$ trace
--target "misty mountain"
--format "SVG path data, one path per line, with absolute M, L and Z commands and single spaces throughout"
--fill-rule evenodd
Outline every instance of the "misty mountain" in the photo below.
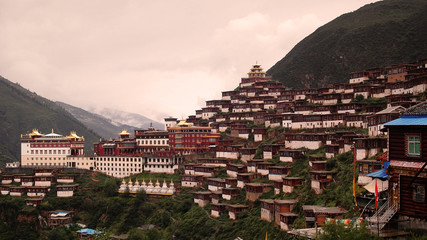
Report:
M 117 126 L 125 125 L 134 126 L 140 129 L 146 129 L 150 127 L 151 125 L 155 128 L 161 130 L 165 129 L 164 128 L 164 124 L 158 122 L 148 118 L 139 114 L 127 112 L 109 108 L 105 108 L 101 109 L 93 109 L 92 111 L 106 118 L 111 120 L 111 123 Z
M 55 102 L 63 108 L 90 129 L 91 129 L 105 139 L 113 138 L 117 137 L 120 132 L 125 129 L 132 133 L 134 129 L 138 129 L 139 127 L 127 125 L 125 124 L 115 123 L 114 124 L 112 120 L 98 114 L 93 113 L 77 107 L 61 102 Z

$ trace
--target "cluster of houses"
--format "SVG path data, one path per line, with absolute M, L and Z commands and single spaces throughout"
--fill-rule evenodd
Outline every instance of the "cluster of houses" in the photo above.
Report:
M 349 83 L 338 83 L 326 88 L 314 89 L 302 89 L 298 90 L 288 89 L 279 82 L 274 81 L 263 72 L 260 65 L 254 65 L 248 74 L 248 78 L 242 78 L 240 85 L 236 90 L 222 92 L 222 99 L 206 101 L 206 107 L 196 111 L 196 114 L 188 117 L 187 122 L 199 123 L 201 119 L 208 121 L 214 132 L 220 132 L 231 131 L 231 135 L 246 138 L 257 129 L 247 127 L 242 121 L 252 121 L 256 124 L 265 124 L 265 127 L 273 127 L 280 126 L 292 129 L 323 128 L 333 128 L 339 126 L 373 128 L 391 120 L 386 117 L 382 117 L 383 113 L 388 116 L 388 112 L 379 112 L 389 107 L 402 106 L 406 108 L 414 105 L 418 102 L 417 95 L 425 92 L 427 88 L 426 59 L 415 64 L 403 64 L 382 68 L 361 71 L 350 74 Z M 361 99 L 372 99 L 385 98 L 385 102 L 372 103 L 356 100 Z M 377 136 L 377 132 L 372 131 L 372 136 Z M 255 138 L 255 141 L 262 141 L 262 138 Z M 377 113 L 381 116 L 374 117 Z
M 298 199 L 279 200 L 273 199 L 259 199 L 262 194 L 273 191 L 275 195 L 282 193 L 292 193 L 295 188 L 303 184 L 306 180 L 300 177 L 290 177 L 291 169 L 290 165 L 276 165 L 264 159 L 257 159 L 247 160 L 245 164 L 235 164 L 233 159 L 221 158 L 202 158 L 197 160 L 197 163 L 190 163 L 184 164 L 184 173 L 181 177 L 181 183 L 182 187 L 186 187 L 201 188 L 207 184 L 207 191 L 195 191 L 193 194 L 194 202 L 202 207 L 211 204 L 211 217 L 218 217 L 222 214 L 228 212 L 229 218 L 234 220 L 238 217 L 238 213 L 245 211 L 249 206 L 231 203 L 238 199 L 243 189 L 245 190 L 245 200 L 252 202 L 259 200 L 261 201 L 261 219 L 274 223 L 284 230 L 289 230 L 298 216 L 292 212 L 293 207 Z M 309 160 L 312 171 L 310 171 L 311 181 L 311 185 L 316 193 L 321 193 L 334 179 L 336 172 L 326 170 L 326 159 L 323 157 L 310 156 Z M 326 217 L 342 216 L 347 211 L 339 208 L 329 208 L 322 206 L 303 206 L 306 213 L 306 226 L 313 226 L 313 222 L 317 222 L 318 226 L 325 224 Z M 219 178 L 215 177 L 221 168 L 226 168 L 227 178 Z M 292 151 L 297 153 L 295 161 L 301 160 L 304 153 L 303 151 Z M 315 214 L 309 215 L 314 211 L 311 209 L 322 209 L 322 211 L 315 211 Z M 264 182 L 259 179 L 270 180 Z
M 181 186 L 199 188 L 207 184 L 207 191 L 194 191 L 194 202 L 203 207 L 210 202 L 212 218 L 227 212 L 230 219 L 236 219 L 239 213 L 245 211 L 249 206 L 231 203 L 239 196 L 241 189 L 245 189 L 247 201 L 255 201 L 264 193 L 274 190 L 275 194 L 290 193 L 307 179 L 289 176 L 292 170 L 290 163 L 300 160 L 307 154 L 307 150 L 316 150 L 323 146 L 326 154 L 322 156 L 309 156 L 310 184 L 316 194 L 321 194 L 330 183 L 335 181 L 337 172 L 327 169 L 326 160 L 342 153 L 353 151 L 359 174 L 358 184 L 362 187 L 372 186 L 375 178 L 369 175 L 390 166 L 389 171 L 393 173 L 402 168 L 392 179 L 389 188 L 394 190 L 394 195 L 388 198 L 403 198 L 397 190 L 401 179 L 410 185 L 416 185 L 415 190 L 408 190 L 405 206 L 398 207 L 390 200 L 384 204 L 383 212 L 378 213 L 382 218 L 381 229 L 403 219 L 410 221 L 416 220 L 421 228 L 427 228 L 425 187 L 427 183 L 425 165 L 423 154 L 423 144 L 427 119 L 421 115 L 427 114 L 427 103 L 423 100 L 427 87 L 427 61 L 421 61 L 416 64 L 402 64 L 383 69 L 375 69 L 352 73 L 348 84 L 334 84 L 331 88 L 296 90 L 287 90 L 279 83 L 266 76 L 259 65 L 254 65 L 247 78 L 243 78 L 238 89 L 231 91 L 223 92 L 223 99 L 206 101 L 207 106 L 185 121 L 195 123 L 209 122 L 213 132 L 224 132 L 235 138 L 222 138 L 215 148 L 215 158 L 198 158 L 195 162 L 183 164 L 185 172 L 181 179 Z M 297 216 L 291 212 L 296 199 L 287 200 L 261 199 L 261 219 L 273 222 L 283 230 L 290 230 Z M 328 218 L 336 218 L 342 216 L 347 210 L 337 207 L 330 208 L 323 206 L 303 206 L 306 222 L 305 227 L 322 226 Z M 414 163 L 400 160 L 393 166 L 390 145 L 396 146 L 398 141 L 402 151 L 418 151 L 417 156 L 406 153 Z M 407 118 L 416 120 L 402 128 L 392 128 L 390 124 L 406 117 L 414 109 L 425 113 Z M 288 129 L 275 138 L 277 143 L 271 144 L 263 142 L 268 136 L 268 128 L 280 127 Z M 227 178 L 215 178 L 222 168 L 226 168 Z M 398 139 L 389 134 L 398 129 L 403 133 Z M 355 132 L 355 128 L 368 129 L 363 134 Z M 243 144 L 235 140 L 236 138 L 252 140 Z M 268 179 L 270 183 L 261 183 L 256 179 Z M 273 164 L 271 159 L 280 159 L 280 164 Z M 415 210 L 410 207 L 411 203 L 417 205 Z M 386 101 L 376 101 L 375 97 Z
M 57 197 L 72 197 L 75 191 L 79 188 L 79 184 L 74 184 L 74 176 L 71 175 L 56 173 L 53 169 L 39 168 L 37 169 L 33 169 L 33 175 L 17 174 L 11 175 L 1 174 L 1 183 L 0 187 L 1 195 L 8 195 L 16 197 L 22 197 L 27 196 L 26 200 L 26 204 L 30 206 L 36 206 L 41 204 L 44 198 L 54 186 L 56 190 Z
M 252 150 L 244 149 L 221 158 L 199 158 L 193 163 L 184 164 L 184 173 L 181 179 L 182 187 L 188 187 L 201 188 L 207 184 L 207 191 L 196 190 L 193 194 L 194 202 L 202 207 L 211 204 L 211 217 L 217 217 L 227 212 L 230 219 L 237 219 L 240 213 L 248 209 L 248 205 L 234 204 L 239 197 L 243 188 L 246 194 L 245 200 L 252 202 L 259 200 L 261 204 L 261 219 L 272 222 L 283 230 L 288 231 L 292 229 L 294 222 L 298 215 L 292 212 L 293 207 L 298 200 L 294 199 L 281 200 L 275 199 L 259 199 L 262 194 L 274 190 L 274 194 L 289 193 L 308 180 L 298 177 L 289 177 L 292 169 L 287 163 L 301 160 L 306 153 L 306 150 L 298 149 L 283 150 L 277 143 L 263 146 L 263 159 L 254 159 Z M 368 220 L 373 231 L 387 231 L 404 227 L 427 229 L 427 200 L 426 196 L 427 178 L 427 141 L 427 100 L 404 111 L 400 117 L 384 124 L 384 130 L 387 134 L 387 138 L 378 142 L 378 138 L 367 138 L 377 143 L 366 143 L 381 148 L 382 153 L 372 154 L 372 159 L 356 159 L 359 173 L 359 185 L 366 188 L 371 194 L 375 192 L 374 183 L 387 185 L 377 187 L 384 198 L 379 210 Z M 326 164 L 327 156 L 317 156 L 308 156 L 310 170 L 310 184 L 315 194 L 320 194 L 336 178 L 337 172 L 328 170 Z M 305 228 L 324 225 L 328 219 L 334 219 L 341 218 L 347 211 L 339 207 L 332 207 L 304 205 Z M 362 151 L 365 138 L 354 138 L 355 157 L 358 151 Z M 360 202 L 362 217 L 373 212 L 363 212 L 369 204 Z M 216 177 L 222 168 L 226 170 L 227 177 L 220 178 Z M 268 160 L 277 155 L 282 163 L 274 164 Z M 292 234 L 302 234 L 296 230 L 292 230 Z M 241 160 L 242 164 L 236 164 L 236 159 Z M 373 205 L 373 195 L 369 201 Z M 346 133 L 341 136 L 349 135 Z

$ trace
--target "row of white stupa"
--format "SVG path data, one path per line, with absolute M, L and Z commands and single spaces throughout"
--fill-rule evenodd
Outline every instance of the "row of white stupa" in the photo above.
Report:
M 173 195 L 176 191 L 175 187 L 174 186 L 173 179 L 170 183 L 168 188 L 167 184 L 165 179 L 161 187 L 160 184 L 158 180 L 156 182 L 154 186 L 150 178 L 150 180 L 148 184 L 147 185 L 144 179 L 141 183 L 137 180 L 133 183 L 131 179 L 127 183 L 123 178 L 123 180 L 118 191 L 120 193 L 125 193 L 128 189 L 129 193 L 136 193 L 140 191 L 145 190 L 146 194 L 157 195 Z

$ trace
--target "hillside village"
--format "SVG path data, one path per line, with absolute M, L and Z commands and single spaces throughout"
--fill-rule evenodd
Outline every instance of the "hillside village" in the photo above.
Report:
M 318 227 L 336 221 L 348 224 L 361 221 L 349 206 L 313 205 L 298 205 L 300 195 L 295 193 L 308 185 L 312 194 L 321 195 L 332 185 L 342 184 L 338 175 L 356 176 L 358 210 L 372 231 L 387 236 L 400 235 L 400 231 L 390 231 L 401 226 L 427 230 L 427 205 L 425 193 L 427 178 L 426 162 L 427 86 L 427 60 L 421 60 L 414 64 L 402 64 L 350 73 L 348 83 L 317 89 L 289 89 L 267 76 L 259 64 L 255 64 L 236 89 L 222 92 L 222 98 L 206 101 L 206 106 L 187 118 L 181 120 L 171 117 L 165 119 L 165 130 L 152 129 L 135 129 L 133 135 L 124 129 L 116 139 L 102 139 L 94 145 L 94 155 L 87 155 L 84 151 L 84 138 L 72 131 L 68 137 L 54 132 L 43 134 L 36 129 L 21 136 L 21 162 L 9 163 L 2 177 L 1 194 L 22 197 L 27 194 L 27 205 L 39 206 L 55 180 L 63 185 L 56 185 L 57 197 L 72 197 L 74 192 L 79 190 L 79 186 L 73 182 L 73 177 L 61 173 L 62 169 L 84 169 L 105 174 L 121 180 L 117 192 L 135 194 L 143 189 L 149 195 L 159 197 L 169 197 L 177 195 L 184 189 L 193 189 L 193 203 L 203 207 L 209 206 L 211 217 L 217 218 L 226 213 L 231 220 L 236 220 L 256 202 L 260 202 L 261 207 L 260 218 L 293 235 L 315 237 L 318 232 Z M 144 172 L 172 174 L 180 173 L 180 181 L 160 179 L 136 179 L 132 177 Z M 342 156 L 351 159 L 344 174 L 329 160 Z M 383 184 L 380 188 L 380 210 L 375 214 L 373 184 Z M 34 175 L 27 174 L 33 169 Z

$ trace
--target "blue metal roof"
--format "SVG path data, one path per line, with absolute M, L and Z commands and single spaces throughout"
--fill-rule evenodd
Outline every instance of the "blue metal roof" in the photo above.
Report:
M 84 229 L 79 230 L 76 232 L 81 233 L 85 233 L 91 235 L 95 234 L 99 234 L 103 232 L 92 229 L 86 228 Z
M 365 176 L 368 176 L 374 178 L 378 178 L 387 179 L 388 177 L 387 173 L 386 173 L 385 169 L 380 169 L 380 170 L 370 173 Z
M 402 118 L 396 119 L 394 120 L 384 124 L 384 126 L 415 126 L 413 125 L 421 126 L 419 125 L 426 126 L 427 124 L 427 115 L 404 115 L 400 117 Z

